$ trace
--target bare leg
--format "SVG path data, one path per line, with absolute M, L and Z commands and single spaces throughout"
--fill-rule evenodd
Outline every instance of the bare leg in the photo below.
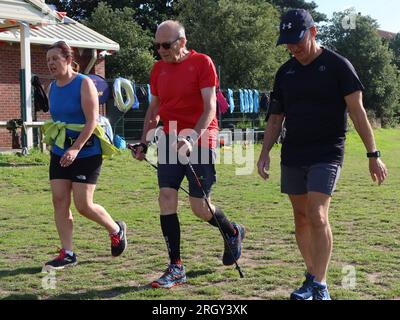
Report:
M 66 250 L 73 250 L 72 238 L 73 232 L 73 218 L 71 210 L 70 212 L 71 196 L 71 192 L 72 184 L 70 180 L 55 179 L 50 181 L 51 188 L 52 192 L 52 198 L 54 210 L 55 223 L 59 236 L 62 248 Z
M 73 182 L 72 187 L 73 193 L 75 206 L 79 213 L 89 219 L 97 223 L 106 228 L 109 233 L 114 233 L 118 231 L 119 227 L 106 210 L 101 206 L 97 204 L 93 203 L 93 196 L 96 185 L 92 184 L 77 183 Z
M 306 265 L 307 270 L 310 274 L 314 275 L 313 263 L 312 259 L 311 248 L 311 228 L 307 216 L 307 201 L 308 197 L 305 193 L 305 195 L 289 195 L 289 198 L 292 204 L 294 216 L 295 226 L 295 232 L 297 244 Z
M 212 213 L 210 212 L 208 207 L 204 199 L 202 198 L 189 197 L 189 199 L 191 206 L 192 211 L 196 216 L 205 221 L 210 221 L 212 218 Z M 208 199 L 212 210 L 215 212 L 215 207 L 211 202 L 210 196 Z
M 177 213 L 178 205 L 178 191 L 172 188 L 161 188 L 160 190 L 159 197 L 160 215 L 168 215 L 175 214 Z
M 313 275 L 315 276 L 315 280 L 319 282 L 326 282 L 327 271 L 331 256 L 333 239 L 328 217 L 328 214 L 331 197 L 322 193 L 312 192 L 308 192 L 307 211 L 307 215 L 311 231 L 311 251 L 313 270 Z

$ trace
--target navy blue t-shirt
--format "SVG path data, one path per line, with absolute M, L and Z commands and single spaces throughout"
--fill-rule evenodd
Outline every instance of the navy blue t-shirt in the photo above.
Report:
M 273 97 L 280 102 L 272 105 L 271 114 L 284 114 L 286 132 L 281 151 L 281 161 L 284 166 L 306 166 L 322 162 L 342 164 L 344 152 L 345 136 L 347 128 L 347 109 L 344 97 L 350 94 L 364 89 L 353 66 L 347 59 L 328 49 L 323 48 L 323 52 L 312 62 L 304 67 L 294 57 L 281 66 L 276 75 L 274 86 Z

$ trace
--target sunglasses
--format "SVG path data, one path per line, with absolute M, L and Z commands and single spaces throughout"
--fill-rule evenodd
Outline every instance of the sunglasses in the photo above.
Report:
M 162 47 L 163 47 L 163 49 L 167 50 L 171 48 L 172 44 L 181 39 L 181 37 L 180 37 L 175 40 L 171 42 L 166 42 L 160 43 L 154 42 L 154 47 L 157 51 L 158 50 Z

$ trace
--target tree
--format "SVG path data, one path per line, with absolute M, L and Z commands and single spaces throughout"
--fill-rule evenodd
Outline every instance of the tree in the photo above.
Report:
M 175 19 L 178 13 L 177 8 L 176 1 L 166 0 L 162 1 L 158 0 L 142 1 L 135 0 L 137 1 L 133 1 L 133 6 L 137 13 L 134 19 L 141 25 L 143 29 L 150 30 L 153 35 L 156 31 L 158 24 L 165 20 L 170 19 Z
M 274 5 L 278 8 L 281 13 L 283 13 L 290 9 L 303 9 L 308 10 L 311 14 L 315 22 L 319 23 L 320 22 L 327 21 L 327 16 L 324 14 L 317 11 L 316 10 L 318 6 L 315 2 L 307 2 L 304 0 L 268 0 L 268 2 Z
M 111 78 L 120 76 L 132 79 L 137 82 L 148 83 L 149 79 L 149 73 L 154 62 L 154 59 L 150 50 L 152 43 L 152 37 L 148 31 L 144 31 L 132 18 L 135 13 L 133 9 L 127 8 L 113 10 L 108 4 L 100 3 L 94 11 L 86 23 L 87 26 L 106 36 L 120 44 L 120 51 L 114 55 L 107 58 L 106 67 L 107 78 Z
M 283 47 L 276 47 L 276 41 L 278 37 L 279 13 L 272 5 L 261 0 L 181 0 L 179 7 L 179 20 L 185 25 L 188 41 L 188 47 L 207 54 L 212 58 L 217 67 L 220 67 L 221 73 L 220 83 L 223 88 L 271 88 L 275 73 L 279 67 L 288 57 Z
M 68 17 L 79 21 L 88 18 L 92 13 L 101 1 L 102 0 L 85 0 L 81 1 L 63 0 L 47 0 L 46 3 L 54 5 L 58 11 L 67 13 Z M 131 1 L 121 0 L 122 1 L 116 0 L 118 1 L 105 1 L 109 4 L 114 8 L 117 3 L 120 2 L 125 6 L 127 2 Z
M 351 61 L 365 87 L 364 98 L 364 102 L 366 109 L 376 117 L 381 118 L 383 126 L 389 125 L 396 121 L 395 116 L 399 109 L 400 96 L 399 73 L 396 67 L 392 64 L 393 58 L 393 52 L 389 49 L 388 45 L 382 42 L 377 31 L 378 26 L 376 21 L 368 16 L 356 15 L 351 11 L 346 11 L 335 13 L 329 25 L 323 27 L 320 38 L 323 44 L 334 49 Z M 342 23 L 349 15 L 353 15 L 355 22 L 354 28 L 350 28 Z
M 399 70 L 400 68 L 400 33 L 397 33 L 396 37 L 390 41 L 390 47 L 393 51 L 394 55 L 394 62 Z
M 93 12 L 100 2 L 104 2 L 113 9 L 122 9 L 126 7 L 135 10 L 135 14 L 130 18 L 135 20 L 144 30 L 148 29 L 155 33 L 157 25 L 164 20 L 174 18 L 176 15 L 176 9 L 174 5 L 176 1 L 168 0 L 161 1 L 159 0 L 150 0 L 146 1 L 140 0 L 85 0 L 81 1 L 61 0 L 50 0 L 46 3 L 55 5 L 58 11 L 65 11 L 69 17 L 78 20 L 84 20 L 90 17 Z

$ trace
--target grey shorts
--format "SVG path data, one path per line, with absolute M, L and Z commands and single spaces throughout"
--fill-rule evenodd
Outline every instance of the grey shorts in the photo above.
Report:
M 281 164 L 281 192 L 290 195 L 301 195 L 306 194 L 309 192 L 319 192 L 331 196 L 335 190 L 337 182 L 339 178 L 341 170 L 341 166 L 339 164 L 327 163 L 320 163 L 309 166 L 295 167 L 288 167 Z

